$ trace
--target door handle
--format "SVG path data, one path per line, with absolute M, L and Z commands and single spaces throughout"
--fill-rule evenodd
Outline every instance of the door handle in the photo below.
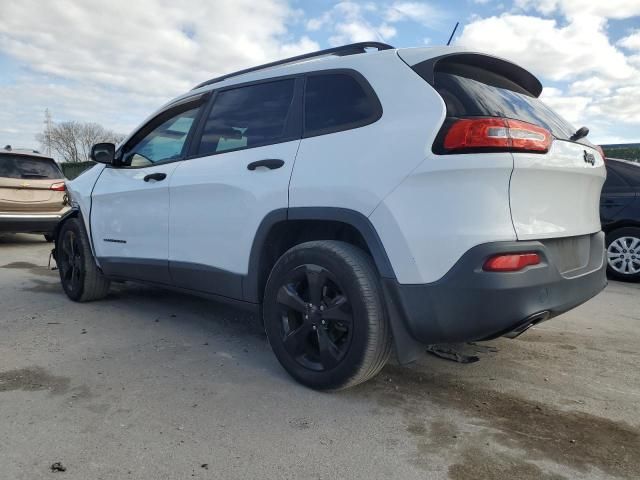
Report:
M 150 180 L 161 181 L 165 179 L 167 175 L 166 176 L 166 173 L 157 172 L 159 173 L 154 173 L 146 175 L 143 179 L 145 182 L 149 182 Z
M 264 160 L 255 161 L 248 164 L 247 167 L 248 170 L 253 171 L 259 167 L 265 167 L 271 170 L 280 168 L 286 163 L 280 159 L 262 159 Z

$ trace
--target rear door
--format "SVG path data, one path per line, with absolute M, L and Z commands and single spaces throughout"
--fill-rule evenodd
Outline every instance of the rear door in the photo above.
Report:
M 301 109 L 299 100 L 302 88 L 301 80 L 294 77 L 226 88 L 216 92 L 192 144 L 191 158 L 181 162 L 170 181 L 169 236 L 170 273 L 174 284 L 188 289 L 217 294 L 238 299 L 243 298 L 243 281 L 248 271 L 251 248 L 260 225 L 267 215 L 277 211 L 285 219 L 288 205 L 288 187 L 301 136 Z M 254 302 L 258 298 L 247 298 Z
M 170 280 L 168 267 L 169 205 L 169 183 L 179 161 L 184 157 L 188 142 L 189 134 L 194 126 L 203 99 L 199 97 L 175 106 L 157 116 L 146 125 L 123 147 L 121 165 L 104 169 L 96 183 L 92 195 L 91 220 L 91 232 L 95 251 L 101 266 L 108 275 L 167 284 Z
M 64 184 L 64 176 L 53 160 L 49 159 L 10 154 L 0 154 L 0 212 L 22 214 L 38 214 L 55 213 L 63 210 Z

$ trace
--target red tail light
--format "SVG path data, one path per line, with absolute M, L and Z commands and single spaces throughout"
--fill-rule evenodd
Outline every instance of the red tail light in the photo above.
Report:
M 604 161 L 605 159 L 606 161 L 605 154 L 605 153 L 602 147 L 598 145 L 599 146 L 595 146 L 596 150 L 600 153 Z
M 511 151 L 525 151 L 546 153 L 552 144 L 552 134 L 547 130 L 538 126 L 517 120 L 502 118 L 470 118 L 468 119 L 461 119 L 452 124 L 447 133 L 444 140 L 444 149 L 450 152 L 459 150 L 476 149 L 497 149 Z
M 521 270 L 528 266 L 540 264 L 540 256 L 536 253 L 517 253 L 515 254 L 502 254 L 491 257 L 484 263 L 483 270 L 493 272 L 512 272 Z
M 59 191 L 66 191 L 66 186 L 64 182 L 58 182 L 60 183 L 55 183 L 50 186 L 50 190 Z

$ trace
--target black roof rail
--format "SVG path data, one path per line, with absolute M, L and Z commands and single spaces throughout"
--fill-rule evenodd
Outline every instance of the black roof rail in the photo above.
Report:
M 367 48 L 375 48 L 379 51 L 393 49 L 396 47 L 380 42 L 369 41 L 350 44 L 332 48 L 321 50 L 284 59 L 249 68 L 217 77 L 202 83 L 193 88 L 194 90 L 205 86 L 225 80 L 229 78 L 264 69 L 317 57 L 330 55 L 343 56 L 355 54 L 365 53 Z

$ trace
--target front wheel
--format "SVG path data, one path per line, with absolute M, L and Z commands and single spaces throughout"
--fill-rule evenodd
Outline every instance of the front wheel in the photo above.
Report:
M 74 301 L 83 302 L 100 299 L 106 296 L 109 290 L 110 282 L 100 271 L 95 262 L 84 227 L 78 218 L 72 218 L 65 221 L 58 233 L 56 240 L 56 260 L 63 289 L 69 298 Z
M 363 251 L 349 244 L 336 241 L 314 241 L 295 246 L 284 254 L 275 265 L 267 282 L 264 300 L 264 319 L 265 329 L 274 353 L 287 372 L 303 385 L 319 390 L 339 390 L 365 381 L 376 375 L 387 361 L 391 350 L 391 336 L 377 272 L 370 257 Z
M 607 273 L 613 278 L 621 280 L 637 282 L 640 281 L 640 228 L 632 227 L 625 227 L 613 231 L 608 234 L 606 238 L 607 256 Z

